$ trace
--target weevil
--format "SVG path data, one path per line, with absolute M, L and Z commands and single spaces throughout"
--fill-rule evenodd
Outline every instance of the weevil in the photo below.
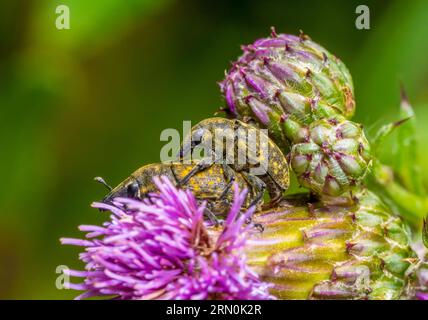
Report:
M 215 164 L 207 168 L 199 171 L 191 176 L 185 183 L 181 183 L 180 187 L 186 190 L 190 190 L 199 202 L 206 200 L 207 204 L 205 214 L 212 222 L 217 223 L 227 214 L 233 201 L 233 183 L 236 182 L 240 190 L 247 188 L 248 191 L 244 207 L 248 208 L 254 205 L 256 209 L 260 209 L 263 199 L 263 195 L 265 187 L 264 183 L 256 177 L 242 173 L 235 172 L 229 167 L 223 164 Z M 197 161 L 188 164 L 184 164 L 176 162 L 152 164 L 145 165 L 138 169 L 116 187 L 111 189 L 102 201 L 109 204 L 115 197 L 124 197 L 142 199 L 146 197 L 150 193 L 157 191 L 157 188 L 153 181 L 154 176 L 165 176 L 177 184 L 183 180 L 198 163 Z M 101 178 L 94 178 L 98 181 L 108 186 Z
M 270 204 L 272 205 L 281 199 L 284 191 L 288 189 L 289 185 L 289 167 L 285 156 L 277 145 L 261 130 L 251 125 L 235 119 L 227 119 L 218 117 L 214 117 L 202 121 L 193 127 L 181 146 L 178 158 L 182 160 L 192 154 L 196 147 L 202 147 L 205 153 L 203 158 L 188 174 L 181 183 L 186 184 L 191 177 L 199 171 L 204 169 L 215 163 L 224 162 L 231 167 L 234 172 L 244 172 L 260 178 L 265 184 L 270 197 Z

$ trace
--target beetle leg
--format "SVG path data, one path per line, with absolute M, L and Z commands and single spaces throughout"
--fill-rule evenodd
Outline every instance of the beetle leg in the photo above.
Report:
M 251 202 L 249 206 L 249 207 L 253 206 L 257 206 L 262 199 L 263 199 L 265 188 L 266 190 L 266 185 L 259 177 L 243 172 L 242 173 L 243 177 L 244 176 L 248 183 L 252 188 L 255 193 L 255 197 L 254 198 Z
M 248 116 L 244 116 L 242 120 L 244 123 L 254 126 L 252 127 L 257 127 L 257 122 L 252 118 Z
M 210 221 L 212 223 L 216 226 L 220 226 L 223 225 L 223 220 L 218 218 L 210 209 L 206 208 L 205 207 L 204 213 L 206 216 Z
M 182 179 L 178 181 L 177 185 L 180 186 L 187 184 L 190 179 L 196 174 L 199 172 L 204 170 L 212 165 L 212 163 L 210 159 L 202 159 L 201 161 L 196 164 L 186 176 Z
M 275 196 L 276 197 L 271 198 L 269 202 L 266 204 L 262 206 L 262 208 L 263 210 L 270 209 L 274 207 L 281 201 L 283 197 L 282 198 L 282 193 L 280 193 Z
M 231 167 L 224 162 L 223 161 L 222 167 L 223 165 L 223 171 L 227 184 L 218 199 L 224 199 L 230 190 L 236 178 L 234 172 Z
M 193 140 L 188 143 L 189 144 L 181 145 L 177 157 L 181 160 L 190 153 L 191 154 L 196 146 L 198 144 L 199 144 L 199 140 L 198 143 L 194 141 Z
M 271 208 L 277 204 L 282 200 L 283 195 L 283 191 L 270 175 L 268 174 L 265 180 L 270 199 L 269 203 L 263 206 L 263 209 L 267 209 Z
M 251 226 L 259 230 L 259 231 L 261 234 L 264 230 L 264 226 L 260 223 L 255 223 Z

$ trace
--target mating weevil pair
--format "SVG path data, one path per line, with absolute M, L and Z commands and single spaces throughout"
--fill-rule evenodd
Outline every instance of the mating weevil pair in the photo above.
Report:
M 102 202 L 109 202 L 116 197 L 144 198 L 149 193 L 157 190 L 153 182 L 153 177 L 164 175 L 184 189 L 192 191 L 196 198 L 200 201 L 207 201 L 206 215 L 212 220 L 217 221 L 217 216 L 221 216 L 227 213 L 233 199 L 232 186 L 235 181 L 241 189 L 245 188 L 249 190 L 245 204 L 246 208 L 253 206 L 260 210 L 263 200 L 263 196 L 266 189 L 269 193 L 270 201 L 269 205 L 272 205 L 281 199 L 283 192 L 289 187 L 289 172 L 287 160 L 282 152 L 264 132 L 241 121 L 221 118 L 213 118 L 202 121 L 192 128 L 190 135 L 186 139 L 180 150 L 178 162 L 144 165 L 116 187 L 104 198 Z M 200 147 L 204 148 L 205 156 L 200 160 L 182 161 Z
M 143 199 L 149 194 L 158 190 L 153 181 L 153 177 L 158 176 L 166 176 L 169 180 L 177 185 L 181 185 L 183 189 L 190 190 L 199 201 L 206 201 L 205 215 L 215 224 L 219 222 L 223 215 L 227 213 L 233 200 L 233 190 L 231 181 L 235 182 L 240 189 L 248 188 L 248 192 L 244 206 L 247 208 L 254 205 L 260 209 L 264 187 L 239 173 L 232 170 L 227 166 L 219 164 L 215 164 L 201 171 L 197 172 L 190 177 L 184 185 L 182 181 L 194 167 L 198 165 L 198 160 L 189 164 L 185 164 L 178 162 L 151 164 L 146 165 L 138 169 L 110 192 L 102 201 L 108 203 L 117 197 L 125 197 Z

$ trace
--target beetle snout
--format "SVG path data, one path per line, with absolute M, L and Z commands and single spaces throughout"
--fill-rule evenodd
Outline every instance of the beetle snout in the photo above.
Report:
M 110 195 L 109 195 L 105 197 L 100 201 L 103 203 L 107 204 L 111 204 L 113 199 Z

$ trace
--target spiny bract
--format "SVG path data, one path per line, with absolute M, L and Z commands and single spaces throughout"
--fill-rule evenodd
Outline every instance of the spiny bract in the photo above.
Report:
M 243 55 L 235 62 L 227 73 L 225 80 L 220 83 L 220 87 L 227 104 L 227 112 L 230 116 L 242 119 L 251 118 L 255 120 L 263 127 L 268 127 L 273 138 L 280 147 L 287 148 L 288 144 L 296 139 L 295 133 L 299 127 L 306 126 L 315 120 L 339 114 L 349 118 L 353 115 L 355 107 L 352 78 L 346 66 L 335 56 L 303 34 L 299 37 L 285 34 L 276 34 L 273 29 L 271 37 L 259 39 L 252 44 L 243 47 Z
M 263 280 L 274 283 L 273 294 L 282 299 L 397 299 L 403 296 L 408 278 L 407 271 L 416 257 L 410 246 L 409 233 L 399 217 L 394 216 L 386 205 L 371 192 L 364 190 L 356 195 L 356 202 L 348 205 L 327 205 L 320 203 L 309 203 L 306 196 L 284 201 L 281 207 L 258 214 L 253 219 L 254 223 L 262 223 L 265 229 L 263 233 L 254 232 L 248 241 L 247 249 L 248 263 L 260 275 Z
M 366 174 L 371 163 L 370 146 L 363 132 L 361 125 L 345 119 L 341 117 L 337 116 L 333 118 L 317 120 L 310 125 L 306 136 L 301 143 L 293 144 L 290 155 L 292 169 L 296 174 L 301 185 L 320 195 L 338 196 L 351 189 L 351 187 L 358 186 Z

